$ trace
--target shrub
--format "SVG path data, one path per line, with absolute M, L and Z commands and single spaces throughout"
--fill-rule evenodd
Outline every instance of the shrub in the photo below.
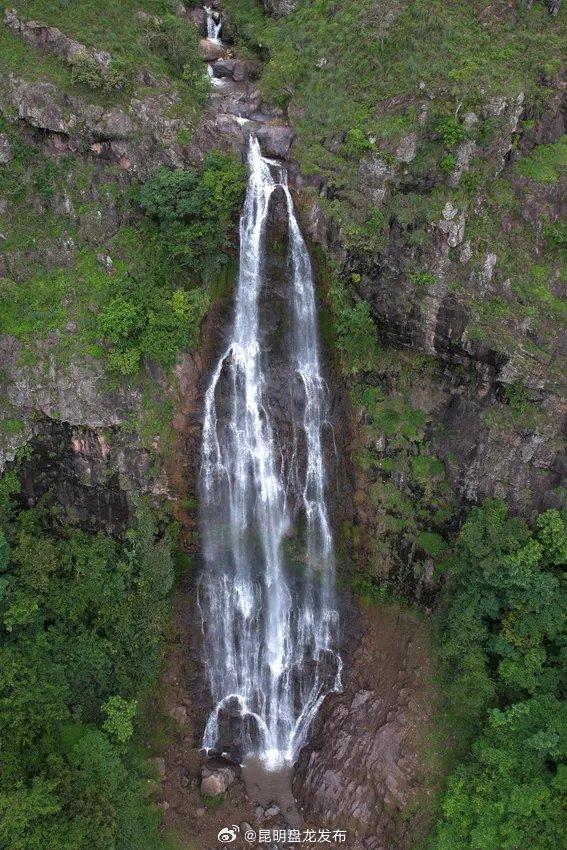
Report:
M 329 288 L 329 298 L 332 314 L 337 347 L 343 372 L 348 375 L 355 375 L 362 371 L 370 371 L 378 367 L 379 347 L 377 329 L 371 316 L 368 302 L 362 301 L 353 304 L 341 281 L 337 278 Z
M 567 715 L 563 695 L 565 601 L 564 584 L 559 568 L 567 557 L 567 530 L 564 517 L 554 509 L 541 514 L 532 530 L 520 519 L 509 517 L 503 502 L 491 501 L 472 509 L 459 534 L 452 559 L 448 561 L 452 589 L 448 590 L 441 651 L 447 676 L 448 709 L 461 736 L 461 753 L 471 753 L 451 774 L 442 803 L 442 815 L 430 845 L 433 850 L 472 847 L 482 850 L 523 847 L 552 850 L 560 845 L 565 826 L 561 807 L 567 734 Z
M 436 280 L 435 275 L 430 272 L 422 271 L 424 272 L 417 272 L 410 274 L 410 279 L 415 285 L 422 286 L 429 286 L 435 284 Z
M 457 161 L 455 156 L 452 154 L 446 154 L 441 160 L 439 164 L 440 170 L 444 173 L 452 173 L 455 169 Z
M 126 700 L 119 696 L 115 695 L 110 697 L 102 706 L 102 713 L 107 717 L 103 724 L 103 728 L 111 738 L 116 740 L 119 744 L 123 744 L 133 736 L 133 723 L 137 710 L 137 700 Z
M 349 158 L 358 159 L 366 151 L 373 149 L 374 145 L 366 135 L 362 129 L 358 128 L 353 128 L 348 131 L 342 146 L 342 150 L 345 156 Z
M 458 120 L 451 116 L 444 116 L 436 123 L 436 132 L 441 139 L 445 147 L 449 148 L 453 148 L 465 139 L 465 132 L 463 126 Z
M 145 41 L 148 47 L 166 61 L 172 73 L 180 77 L 189 70 L 200 71 L 200 75 L 204 77 L 203 63 L 199 53 L 197 30 L 193 25 L 176 15 L 166 14 L 159 21 L 149 20 L 147 26 L 145 34 Z
M 194 272 L 211 277 L 223 262 L 223 254 L 232 244 L 234 219 L 242 201 L 245 184 L 245 171 L 234 157 L 211 152 L 205 159 L 202 173 L 190 168 L 173 171 L 161 167 L 140 190 L 140 202 L 143 209 L 158 223 L 165 237 L 167 250 L 181 264 Z
M 139 286 L 133 281 L 126 281 L 124 294 L 116 297 L 102 309 L 98 319 L 98 329 L 114 347 L 108 360 L 111 370 L 126 375 L 136 374 L 142 358 L 146 356 L 166 367 L 171 367 L 179 350 L 183 348 L 191 348 L 196 344 L 200 325 L 210 302 L 210 295 L 200 286 L 188 291 L 175 289 L 169 296 L 160 286 L 148 281 L 138 281 Z
M 443 554 L 447 548 L 447 543 L 441 535 L 435 532 L 427 531 L 421 531 L 416 538 L 416 545 L 428 555 L 434 558 L 437 558 Z
M 113 60 L 109 67 L 104 66 L 93 57 L 85 53 L 74 56 L 71 67 L 71 80 L 73 84 L 86 86 L 94 90 L 100 90 L 107 92 L 126 88 L 130 81 L 131 71 L 130 66 L 126 62 L 119 59 Z
M 160 644 L 167 624 L 168 596 L 174 578 L 169 536 L 160 534 L 147 505 L 139 504 L 137 529 L 128 531 L 123 541 L 81 532 L 44 507 L 0 517 L 0 541 L 8 537 L 12 545 L 5 558 L 0 605 L 0 732 L 3 770 L 0 779 L 0 843 L 1 847 L 59 850 L 156 850 L 160 847 L 155 811 L 148 803 L 148 790 L 141 756 L 129 744 L 137 696 L 155 681 Z

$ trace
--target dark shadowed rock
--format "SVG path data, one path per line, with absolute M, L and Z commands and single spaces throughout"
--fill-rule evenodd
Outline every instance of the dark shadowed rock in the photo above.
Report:
M 248 80 L 256 79 L 259 74 L 259 68 L 257 63 L 243 60 L 239 60 L 232 58 L 224 58 L 212 63 L 213 75 L 220 78 L 229 78 L 237 82 L 241 82 Z
M 235 764 L 240 764 L 247 752 L 257 749 L 261 737 L 257 721 L 253 715 L 242 711 L 241 703 L 237 697 L 233 696 L 226 699 L 218 711 L 218 737 L 214 748 L 216 752 L 226 754 Z

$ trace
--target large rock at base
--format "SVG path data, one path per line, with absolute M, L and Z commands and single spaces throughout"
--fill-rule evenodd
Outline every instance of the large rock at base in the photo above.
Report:
M 202 38 L 200 41 L 200 49 L 202 57 L 206 62 L 213 62 L 222 58 L 226 57 L 227 53 L 226 47 L 222 43 L 217 43 L 207 38 Z
M 258 129 L 257 135 L 263 154 L 270 157 L 285 159 L 288 157 L 294 137 L 294 133 L 291 127 L 278 125 L 264 125 Z
M 229 697 L 218 710 L 218 737 L 215 747 L 216 751 L 227 755 L 236 765 L 242 762 L 246 754 L 256 748 L 260 739 L 260 735 L 256 719 L 252 714 L 242 711 L 241 703 L 237 697 Z
M 214 761 L 203 767 L 201 773 L 202 778 L 201 783 L 201 792 L 207 796 L 216 797 L 225 794 L 228 789 L 238 779 L 238 773 L 236 767 L 220 761 Z
M 431 791 L 424 785 L 420 771 L 425 737 L 428 733 L 434 711 L 428 680 L 431 673 L 431 658 L 425 631 L 415 618 L 402 610 L 385 609 L 365 612 L 364 635 L 352 658 L 345 658 L 349 678 L 342 693 L 328 696 L 322 706 L 309 741 L 300 754 L 293 782 L 294 795 L 308 824 L 323 824 L 330 829 L 346 829 L 351 840 L 348 850 L 410 850 L 414 827 L 420 835 L 427 829 L 427 813 L 415 804 Z

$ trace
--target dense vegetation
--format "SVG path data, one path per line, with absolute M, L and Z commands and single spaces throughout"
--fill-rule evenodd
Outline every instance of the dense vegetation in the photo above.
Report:
M 562 843 L 567 827 L 564 804 L 567 787 L 567 706 L 564 699 L 567 673 L 565 567 L 567 563 L 567 529 L 565 517 L 553 509 L 539 515 L 532 530 L 522 519 L 508 516 L 504 503 L 489 502 L 472 509 L 459 534 L 452 557 L 445 564 L 450 578 L 442 634 L 441 657 L 446 670 L 447 716 L 455 729 L 463 760 L 452 772 L 442 803 L 442 815 L 431 844 L 434 850 L 511 850 L 527 847 L 537 850 L 556 850 Z
M 121 543 L 101 535 L 89 535 L 71 526 L 55 507 L 44 504 L 28 510 L 13 509 L 19 487 L 16 475 L 12 471 L 1 478 L 0 587 L 0 847 L 17 850 L 153 850 L 160 845 L 157 836 L 158 812 L 147 799 L 152 789 L 151 776 L 142 754 L 131 742 L 139 698 L 155 678 L 161 640 L 168 615 L 168 597 L 173 578 L 170 534 L 159 533 L 149 509 L 140 502 L 136 529 L 129 530 Z
M 107 166 L 102 182 L 95 166 L 65 157 L 60 160 L 49 159 L 20 135 L 16 127 L 0 118 L 0 131 L 5 131 L 11 143 L 12 162 L 0 172 L 0 190 L 10 206 L 3 222 L 3 246 L 10 276 L 0 277 L 1 330 L 22 342 L 23 357 L 35 361 L 37 342 L 49 334 L 56 336 L 58 356 L 65 359 L 83 352 L 105 359 L 110 371 L 135 376 L 144 356 L 170 368 L 178 351 L 196 345 L 199 327 L 231 250 L 235 233 L 234 221 L 243 191 L 243 168 L 231 157 L 210 153 L 201 170 L 160 171 L 139 191 L 126 184 L 117 167 Z M 113 233 L 105 224 L 109 203 L 124 222 Z M 58 265 L 62 243 L 73 247 L 73 261 Z M 30 240 L 39 239 L 39 252 L 27 261 Z M 59 207 L 53 211 L 58 198 L 67 198 L 70 215 Z
M 168 367 L 172 366 L 179 349 L 194 347 L 197 342 L 200 324 L 211 301 L 213 283 L 225 263 L 233 240 L 235 214 L 240 205 L 244 187 L 243 169 L 233 158 L 214 153 L 206 157 L 202 172 L 190 169 L 173 171 L 161 168 L 140 190 L 140 204 L 158 225 L 146 229 L 153 256 L 152 265 L 133 274 L 128 273 L 113 280 L 113 297 L 102 307 L 98 319 L 98 332 L 113 346 L 108 361 L 111 368 L 124 374 L 136 373 L 144 356 Z M 185 280 L 188 286 L 179 286 L 179 282 Z

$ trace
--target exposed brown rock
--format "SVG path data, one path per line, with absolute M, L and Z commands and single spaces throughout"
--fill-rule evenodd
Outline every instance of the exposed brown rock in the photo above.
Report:
M 408 850 L 415 835 L 424 833 L 429 815 L 428 804 L 434 791 L 420 778 L 426 736 L 434 714 L 433 694 L 430 685 L 432 658 L 425 629 L 412 615 L 395 606 L 365 611 L 363 638 L 352 659 L 347 657 L 346 674 L 348 678 L 344 692 L 327 697 L 321 709 L 311 738 L 300 754 L 293 783 L 294 794 L 308 823 L 348 830 L 348 850 Z

